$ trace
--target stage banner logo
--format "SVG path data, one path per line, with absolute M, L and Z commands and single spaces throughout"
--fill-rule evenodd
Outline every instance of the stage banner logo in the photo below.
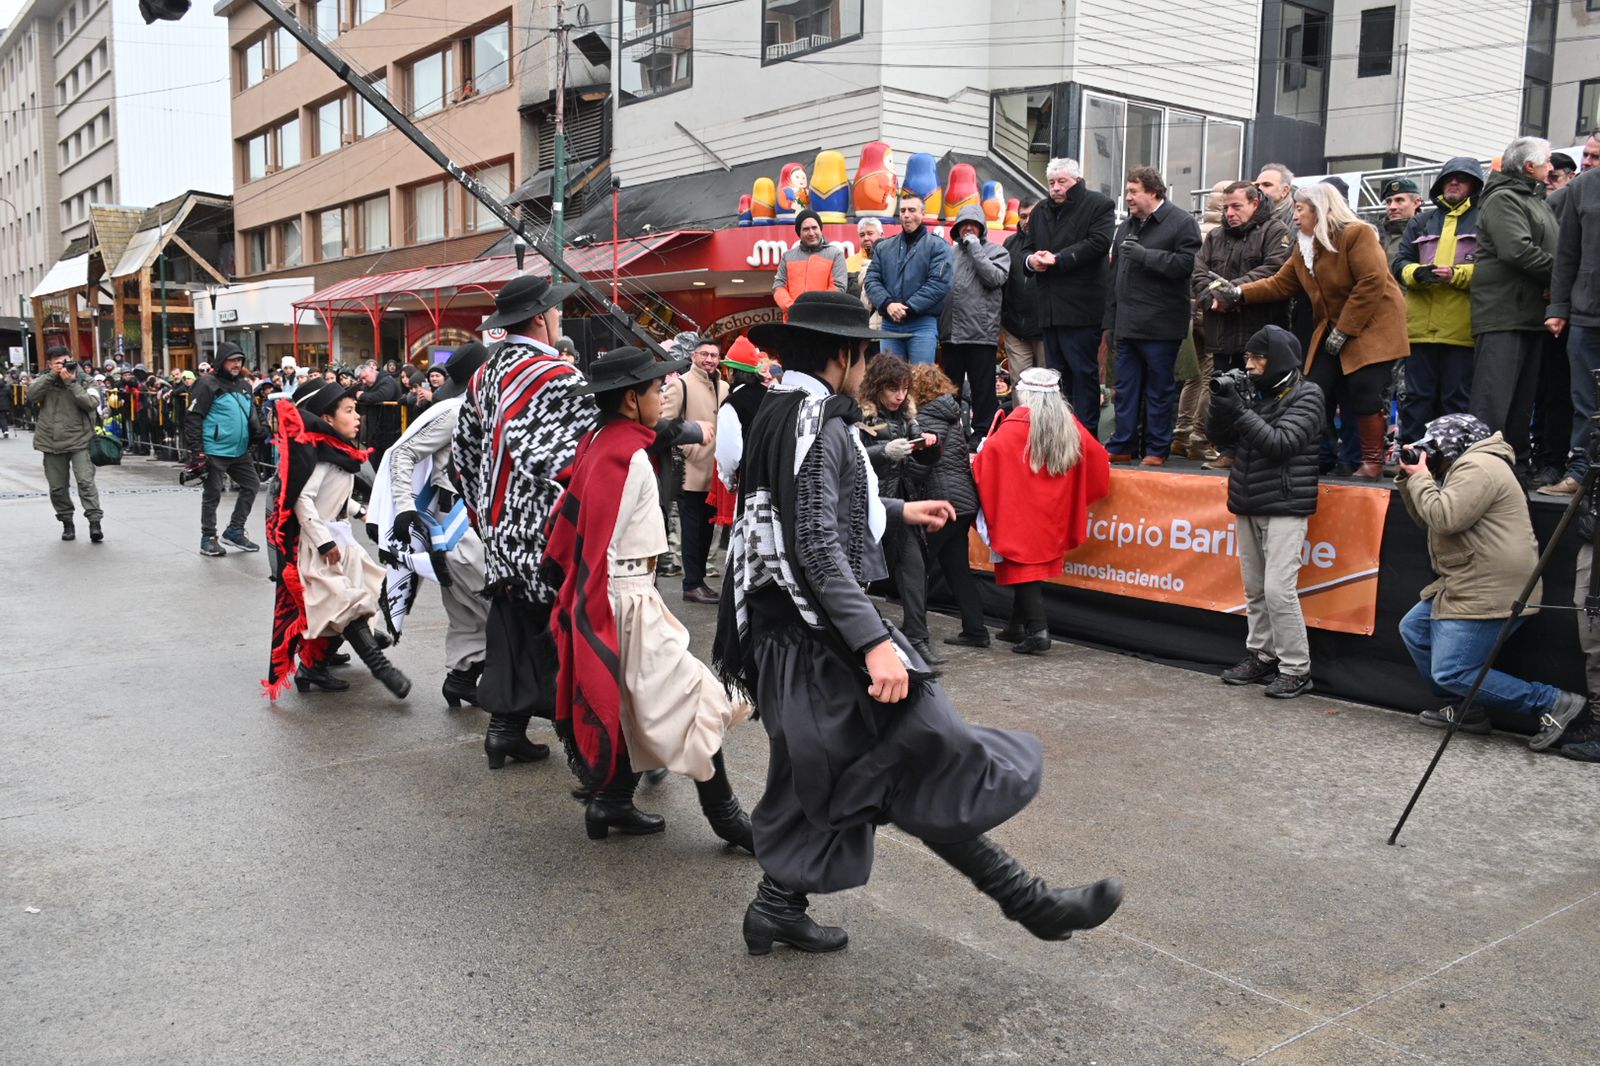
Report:
M 1113 470 L 1110 493 L 1090 510 L 1088 539 L 1066 558 L 1063 573 L 1052 583 L 1118 595 L 1173 603 L 1241 616 L 1245 613 L 1236 516 L 1227 510 L 1227 478 L 1160 472 Z M 1389 489 L 1321 484 L 1317 513 L 1311 517 L 1302 547 L 1298 589 L 1306 625 L 1320 629 L 1370 635 L 1374 630 L 1380 552 L 1390 493 Z M 993 555 L 974 532 L 970 555 L 975 569 L 992 570 Z

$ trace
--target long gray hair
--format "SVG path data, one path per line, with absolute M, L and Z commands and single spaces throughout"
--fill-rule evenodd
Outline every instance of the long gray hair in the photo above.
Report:
M 1016 392 L 1018 403 L 1030 411 L 1030 424 L 1027 455 L 1031 470 L 1036 474 L 1043 468 L 1050 476 L 1060 476 L 1076 465 L 1082 455 L 1077 423 L 1058 388 L 1040 388 L 1036 387 L 1018 387 Z

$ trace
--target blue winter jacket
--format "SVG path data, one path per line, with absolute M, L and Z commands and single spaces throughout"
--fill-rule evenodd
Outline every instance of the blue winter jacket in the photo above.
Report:
M 868 298 L 879 312 L 895 301 L 906 304 L 913 316 L 939 316 L 943 310 L 952 284 L 952 255 L 949 243 L 934 234 L 925 225 L 915 240 L 909 239 L 904 232 L 881 240 L 875 245 L 864 283 Z

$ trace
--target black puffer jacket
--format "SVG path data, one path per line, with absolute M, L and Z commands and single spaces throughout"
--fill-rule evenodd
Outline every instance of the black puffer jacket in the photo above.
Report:
M 1235 448 L 1228 489 L 1228 511 L 1241 516 L 1309 516 L 1317 510 L 1320 448 L 1325 417 L 1324 400 L 1319 387 L 1303 379 L 1294 367 L 1300 358 L 1298 342 L 1285 330 L 1271 325 L 1261 332 L 1269 335 L 1267 380 L 1287 380 L 1275 394 L 1242 407 L 1213 400 L 1208 421 L 1209 437 L 1215 445 Z M 1250 350 L 1258 350 L 1256 337 L 1251 339 Z
M 897 461 L 887 455 L 885 446 L 894 439 L 916 439 L 924 432 L 908 400 L 897 412 L 881 410 L 871 403 L 862 403 L 863 418 L 857 427 L 879 480 L 879 492 L 882 497 L 911 501 L 924 499 L 924 488 L 930 468 L 939 460 L 941 449 L 938 445 L 914 452 L 909 458 Z
M 938 461 L 929 472 L 923 488 L 923 499 L 945 500 L 951 503 L 958 515 L 976 514 L 979 505 L 976 487 L 972 476 L 966 428 L 959 403 L 953 395 L 945 395 L 928 402 L 918 410 L 918 424 L 922 431 L 932 433 L 938 437 L 941 453 Z

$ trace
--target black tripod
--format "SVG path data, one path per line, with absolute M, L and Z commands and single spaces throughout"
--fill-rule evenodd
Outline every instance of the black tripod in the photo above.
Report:
M 1498 633 L 1495 642 L 1458 710 L 1448 723 L 1444 737 L 1388 839 L 1387 844 L 1393 845 L 1450 742 L 1472 706 L 1482 684 L 1509 637 L 1573 519 L 1583 506 L 1589 506 L 1592 521 L 1597 515 L 1597 507 L 1594 492 L 1600 473 L 1600 372 L 1596 372 L 1597 409 L 1590 421 L 1590 435 L 1587 450 L 1589 466 L 1581 486 L 1569 503 L 1507 618 Z M 1592 621 L 1600 616 L 1600 521 L 1594 521 L 1595 530 L 1592 539 L 1594 548 L 1590 582 L 1583 609 Z

